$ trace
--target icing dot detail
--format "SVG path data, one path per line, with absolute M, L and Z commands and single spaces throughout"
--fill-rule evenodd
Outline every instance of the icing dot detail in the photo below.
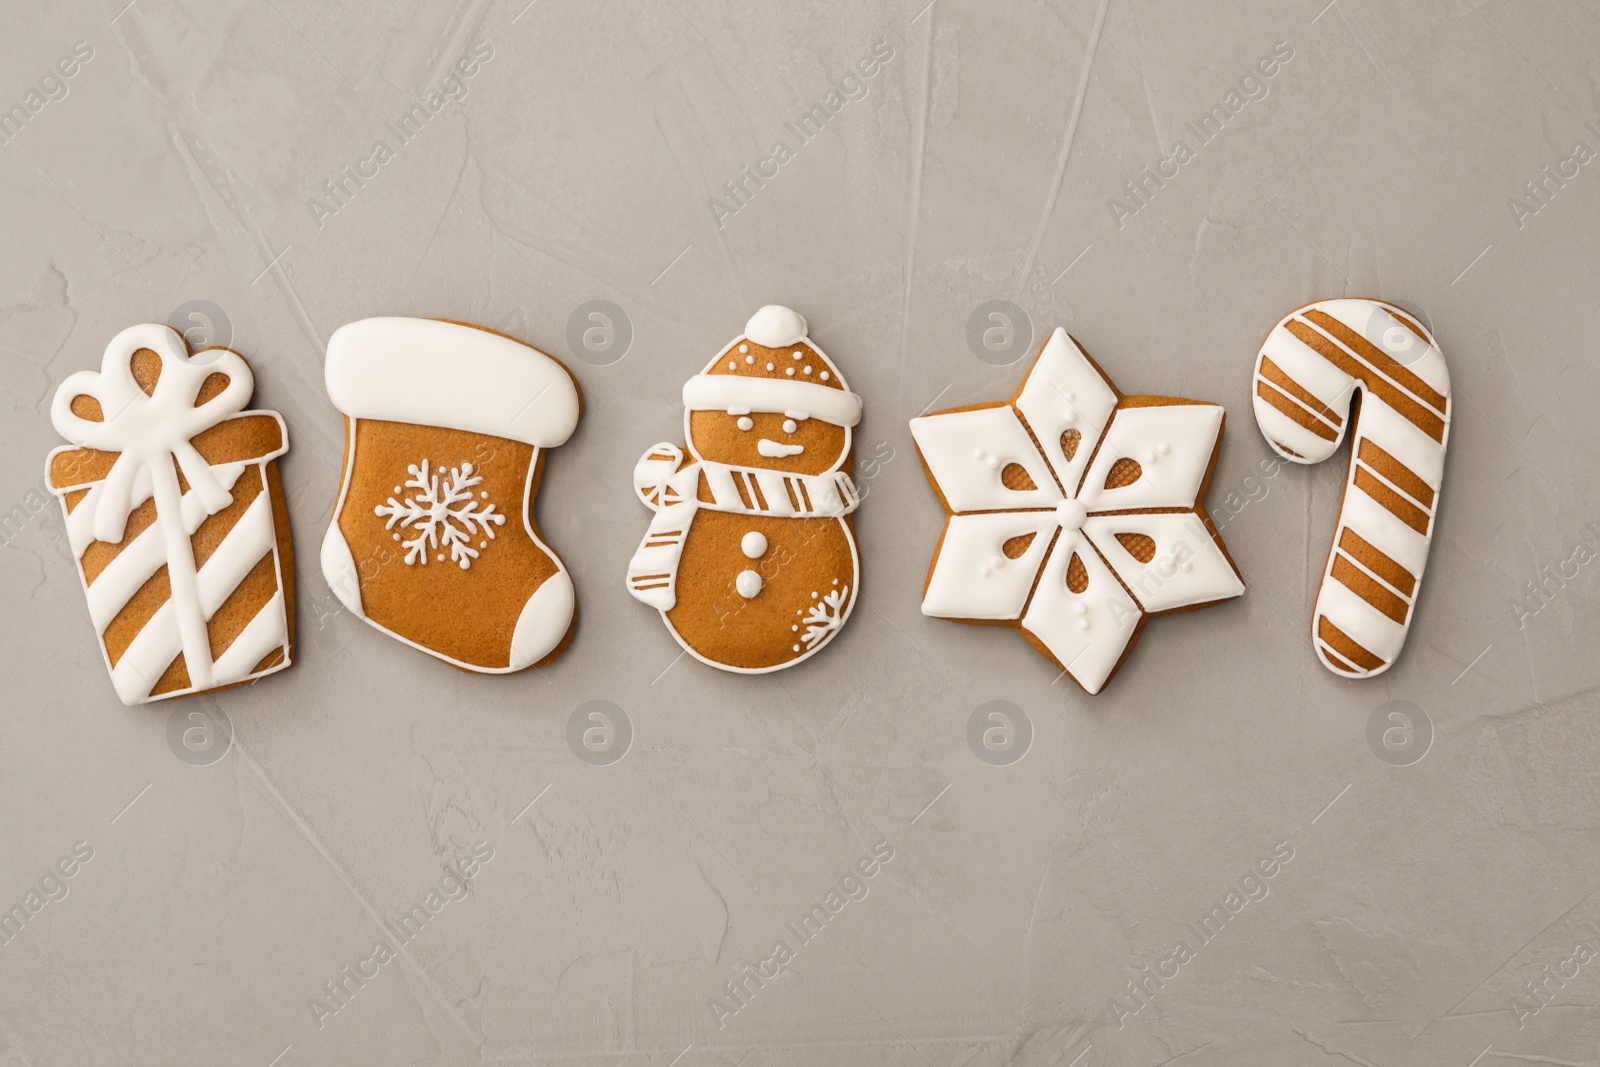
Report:
M 795 350 L 792 354 L 792 358 L 797 361 L 802 359 L 804 354 L 801 350 Z
M 803 368 L 804 375 L 811 375 L 813 372 L 813 368 L 808 365 Z
M 764 583 L 759 573 L 753 570 L 747 569 L 738 574 L 735 581 L 736 590 L 743 599 L 751 599 L 758 595 L 762 588 Z
M 1086 519 L 1088 514 L 1086 507 L 1081 502 L 1074 500 L 1066 500 L 1057 505 L 1055 510 L 1057 522 L 1063 530 L 1072 531 L 1078 530 Z
M 749 348 L 748 344 L 741 343 L 739 346 L 739 351 L 741 354 L 749 352 Z
M 755 362 L 755 355 L 748 355 L 745 361 L 747 365 L 753 365 Z
M 736 370 L 737 366 L 736 361 L 730 360 L 727 365 L 729 370 Z
M 786 369 L 786 374 L 791 377 L 795 375 L 796 371 L 792 366 Z
M 770 362 L 765 365 L 765 369 L 769 372 L 775 370 L 775 365 Z
M 752 419 L 747 416 L 742 416 L 737 421 L 738 428 L 742 431 L 748 431 L 752 429 L 754 424 Z
M 794 433 L 798 430 L 798 425 L 796 421 L 792 419 L 788 419 L 781 425 L 785 433 Z
M 756 559 L 765 554 L 768 548 L 768 540 L 763 534 L 757 531 L 750 531 L 745 534 L 741 540 L 741 549 L 745 556 L 751 559 Z
M 825 381 L 829 380 L 830 376 L 829 371 L 823 370 L 820 375 L 821 380 Z

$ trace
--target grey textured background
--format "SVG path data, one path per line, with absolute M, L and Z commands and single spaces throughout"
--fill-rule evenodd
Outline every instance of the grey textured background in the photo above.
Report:
M 1600 165 L 1587 165 L 1520 224 L 1507 203 L 1600 123 L 1600 10 L 1579 0 L 1279 0 L 1203 5 L 1161 0 L 765 5 L 708 0 L 352 3 L 96 0 L 7 10 L 0 103 L 18 102 L 81 39 L 95 54 L 0 152 L 0 360 L 4 360 L 4 831 L 0 905 L 17 904 L 78 841 L 94 855 L 0 952 L 0 1064 L 675 1064 L 1116 1065 L 1600 1063 L 1600 959 L 1575 962 L 1600 944 L 1600 670 L 1595 657 L 1597 528 L 1595 263 Z M 1232 413 L 1210 502 L 1251 589 L 1231 605 L 1153 624 L 1117 680 L 1090 700 L 1012 633 L 923 619 L 917 597 L 942 516 L 911 449 L 906 420 L 925 408 L 1001 398 L 1025 369 L 978 360 L 964 341 L 972 309 L 998 298 L 1072 331 L 1124 389 L 1224 401 Z M 215 304 L 292 433 L 284 471 L 298 546 L 300 660 L 288 673 L 214 699 L 124 710 L 104 677 L 54 502 L 38 498 L 54 387 L 129 323 L 163 320 L 191 299 Z M 457 674 L 340 613 L 315 561 L 338 478 L 342 427 L 320 384 L 324 341 L 339 324 L 378 313 L 448 317 L 496 327 L 563 357 L 581 380 L 589 406 L 576 436 L 550 458 L 539 514 L 578 586 L 583 620 L 571 650 L 551 669 L 501 680 Z M 679 438 L 678 389 L 766 301 L 794 305 L 867 403 L 858 456 L 882 455 L 857 522 L 866 598 L 832 648 L 798 669 L 761 679 L 726 676 L 684 658 L 654 614 L 623 592 L 623 566 L 647 522 L 627 473 L 650 442 Z M 1386 296 L 1428 313 L 1450 363 L 1457 398 L 1442 515 L 1421 606 L 1402 662 L 1369 684 L 1340 682 L 1314 662 L 1306 626 L 1344 464 L 1253 477 L 1268 452 L 1248 413 L 1249 370 L 1262 335 L 1292 307 L 1338 294 Z M 446 863 L 482 841 L 494 859 L 331 1016 L 310 1004 L 447 877 Z M 573 358 L 564 341 L 572 310 L 594 299 L 624 308 L 636 336 L 608 367 Z M 974 708 L 1010 700 L 1032 723 L 1032 748 L 1007 767 L 981 763 L 965 741 Z M 589 699 L 620 707 L 635 735 L 622 760 L 593 766 L 568 747 L 568 719 Z M 1209 145 L 1185 131 L 1281 41 L 1295 56 Z M 785 929 L 884 840 L 894 857 L 810 944 Z M 880 41 L 894 56 L 809 144 L 785 131 Z M 494 55 L 409 143 L 384 130 L 480 41 Z M 1294 855 L 1210 944 L 1188 929 L 1281 841 Z M 1369 718 L 1392 699 L 1433 739 L 1422 761 L 1394 767 L 1366 740 Z M 1182 137 L 1196 157 L 1120 228 L 1106 202 Z M 795 958 L 719 1028 L 708 1001 L 783 938 Z M 395 157 L 320 226 L 307 202 L 382 137 Z M 720 224 L 708 201 L 781 138 L 795 156 Z M 195 757 L 168 736 L 226 714 L 234 740 Z M 1127 987 L 1183 940 L 1194 957 L 1138 1002 Z M 1536 614 L 1526 584 L 1567 567 Z

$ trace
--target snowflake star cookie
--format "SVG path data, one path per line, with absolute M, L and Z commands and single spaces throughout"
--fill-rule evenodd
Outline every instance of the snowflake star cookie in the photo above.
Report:
M 320 555 L 324 575 L 345 607 L 380 630 L 466 671 L 506 674 L 550 661 L 565 647 L 575 625 L 576 597 L 567 569 L 541 538 L 533 510 L 546 452 L 572 435 L 581 411 L 581 393 L 566 368 L 545 353 L 490 330 L 439 320 L 377 317 L 343 326 L 330 338 L 325 375 L 331 400 L 346 415 L 347 439 L 342 486 Z
M 938 618 L 1012 626 L 1089 693 L 1098 693 L 1125 659 L 1150 616 L 1204 607 L 1243 594 L 1244 584 L 1202 508 L 1220 444 L 1225 414 L 1219 405 L 1175 398 L 1123 395 L 1065 331 L 1057 327 L 1011 400 L 955 409 L 913 419 L 910 426 L 925 469 L 949 515 L 925 584 L 922 612 Z
M 627 569 L 629 593 L 659 611 L 670 632 L 689 653 L 711 666 L 738 673 L 764 673 L 795 665 L 821 650 L 843 626 L 859 594 L 859 564 L 850 519 L 860 499 L 850 477 L 853 429 L 861 417 L 861 398 L 848 390 L 835 364 L 808 338 L 806 320 L 788 308 L 767 305 L 750 319 L 744 331 L 683 386 L 687 450 L 666 442 L 649 448 L 634 469 L 634 488 L 654 516 Z

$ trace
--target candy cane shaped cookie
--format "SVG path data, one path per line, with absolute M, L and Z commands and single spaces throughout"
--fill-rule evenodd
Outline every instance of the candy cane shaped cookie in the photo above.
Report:
M 1337 299 L 1315 302 L 1293 312 L 1276 325 L 1264 341 L 1253 375 L 1253 406 L 1258 425 L 1275 452 L 1297 463 L 1312 464 L 1330 458 L 1350 430 L 1352 445 L 1346 485 L 1312 620 L 1312 643 L 1323 664 L 1342 677 L 1366 678 L 1388 670 L 1402 649 L 1417 600 L 1437 513 L 1450 421 L 1450 384 L 1445 360 L 1430 334 L 1401 308 L 1373 299 Z

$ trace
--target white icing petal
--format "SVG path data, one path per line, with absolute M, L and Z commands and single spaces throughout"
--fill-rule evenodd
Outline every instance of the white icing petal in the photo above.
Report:
M 1010 406 L 1002 406 L 937 414 L 911 420 L 913 438 L 939 489 L 952 510 L 959 512 L 1024 508 L 1053 508 L 1063 497 L 1030 436 Z M 1002 472 L 1013 462 L 1023 467 L 1036 488 L 1030 490 L 1011 490 L 1002 483 Z
M 1058 327 L 1049 339 L 1015 402 L 1068 493 L 1072 493 L 1117 402 L 1116 393 L 1066 331 Z M 1067 459 L 1060 440 L 1067 430 L 1075 430 L 1082 434 L 1072 460 Z
M 1118 409 L 1084 482 L 1078 497 L 1092 512 L 1148 508 L 1191 508 L 1195 503 L 1223 425 L 1223 407 L 1210 404 L 1182 404 Z M 1106 478 L 1120 458 L 1135 460 L 1142 468 L 1137 480 L 1119 488 L 1105 489 Z
M 1049 555 L 1021 627 L 1040 641 L 1077 682 L 1092 694 L 1097 693 L 1111 674 L 1136 631 L 1142 613 L 1081 535 L 1064 532 Z M 1068 566 L 1074 553 L 1080 558 L 1088 578 L 1083 594 L 1073 593 L 1066 583 Z
M 977 515 L 956 515 L 949 518 L 922 604 L 922 614 L 941 618 L 994 620 L 1015 619 L 1021 614 L 1056 526 L 1053 512 L 1001 512 Z M 1035 535 L 1019 559 L 1006 558 L 1003 547 L 1007 540 L 1031 533 Z
M 1091 515 L 1084 525 L 1084 532 L 1147 612 L 1159 612 L 1232 598 L 1243 593 L 1244 585 L 1198 516 L 1193 511 L 1162 513 Z M 1116 534 L 1143 534 L 1155 541 L 1155 555 L 1148 564 L 1142 563 L 1117 539 Z

